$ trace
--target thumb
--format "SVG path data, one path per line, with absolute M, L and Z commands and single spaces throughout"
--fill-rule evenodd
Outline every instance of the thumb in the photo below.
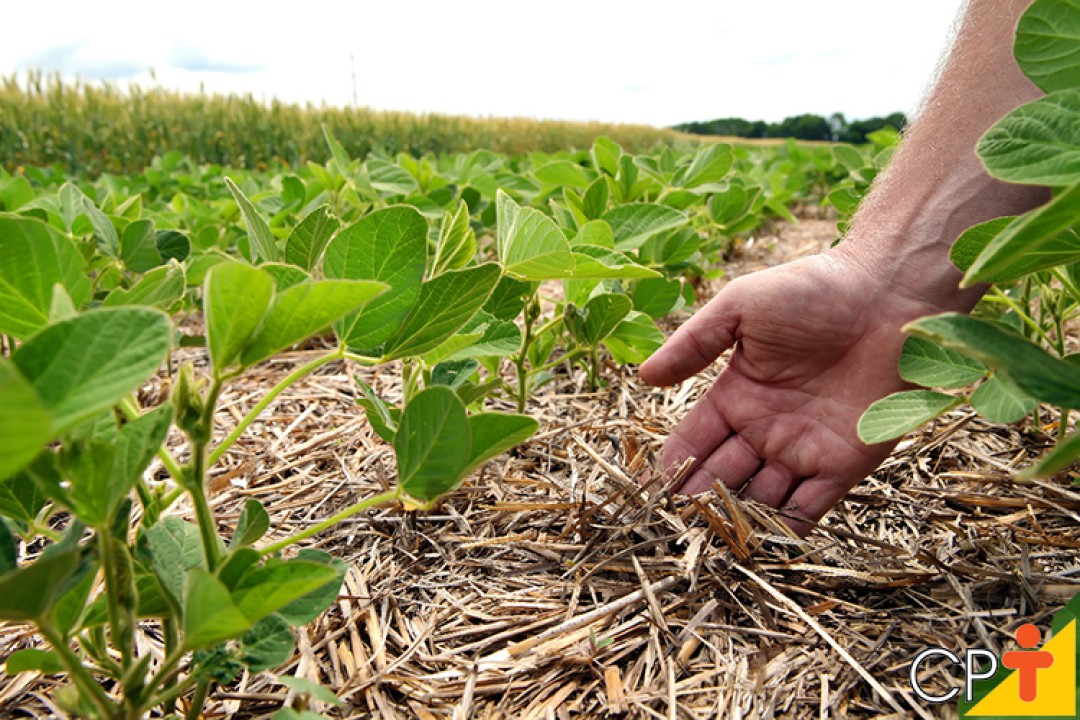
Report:
M 643 381 L 654 386 L 675 384 L 695 374 L 708 366 L 723 352 L 734 344 L 739 323 L 739 313 L 736 306 L 734 289 L 730 284 L 710 301 L 674 333 L 660 349 L 640 367 L 639 374 Z

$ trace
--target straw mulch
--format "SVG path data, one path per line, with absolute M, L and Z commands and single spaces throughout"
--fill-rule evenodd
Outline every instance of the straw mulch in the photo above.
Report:
M 428 718 L 746 718 L 949 717 L 952 708 L 922 704 L 911 691 L 907 670 L 914 655 L 928 646 L 1004 648 L 1022 621 L 1047 625 L 1051 614 L 1079 590 L 1080 494 L 1064 479 L 1019 483 L 1012 472 L 1046 447 L 1048 439 L 1029 423 L 1010 427 L 989 425 L 962 409 L 914 434 L 804 542 L 788 536 L 766 509 L 720 493 L 693 500 L 640 486 L 657 463 L 663 438 L 715 376 L 715 370 L 673 389 L 644 388 L 633 373 L 609 369 L 606 389 L 589 394 L 582 373 L 565 374 L 531 403 L 530 411 L 544 422 L 536 438 L 486 467 L 430 513 L 385 507 L 347 521 L 312 542 L 351 563 L 339 601 L 316 622 L 298 632 L 295 659 L 281 671 L 327 684 L 347 705 L 324 710 L 331 717 Z M 271 509 L 275 539 L 300 530 L 357 500 L 388 488 L 394 477 L 393 452 L 371 433 L 356 405 L 355 367 L 331 365 L 284 393 L 214 470 L 214 504 L 223 527 L 232 527 L 246 498 L 257 497 Z M 816 251 L 833 238 L 831 223 L 810 221 L 744 248 L 730 275 Z M 243 678 L 211 696 L 208 717 L 269 715 L 291 697 L 269 674 Z M 282 355 L 235 382 L 224 401 L 223 424 L 234 423 L 284 372 L 312 357 L 315 350 Z M 0 676 L 0 714 L 49 717 L 47 694 L 55 679 Z M 395 368 L 363 372 L 378 391 L 393 399 Z M 31 642 L 23 627 L 0 628 L 3 653 Z M 944 667 L 928 671 L 924 686 L 941 692 L 956 683 Z

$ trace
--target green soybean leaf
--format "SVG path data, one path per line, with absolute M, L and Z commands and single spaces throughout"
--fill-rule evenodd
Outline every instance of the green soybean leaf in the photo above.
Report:
M 58 197 L 60 214 L 66 229 L 71 234 L 74 223 L 80 216 L 84 214 L 83 203 L 83 193 L 76 185 L 69 181 L 64 183 L 58 192 Z
M 619 162 L 623 151 L 620 146 L 605 136 L 601 136 L 594 139 L 590 154 L 597 171 L 615 177 L 619 171 Z
M 72 242 L 39 220 L 0 212 L 0 293 L 0 333 L 26 338 L 48 323 L 54 287 L 57 283 L 63 285 L 76 307 L 82 307 L 90 298 L 90 283 L 87 277 L 83 257 Z
M 583 245 L 575 245 L 573 254 L 574 268 L 568 276 L 577 279 L 635 279 L 659 277 L 661 273 L 638 264 L 621 252 L 597 246 Z
M 168 265 L 155 268 L 146 273 L 129 289 L 117 288 L 110 293 L 101 304 L 106 307 L 112 307 L 128 305 L 141 305 L 167 309 L 183 296 L 186 285 L 184 267 L 175 261 L 170 261 Z
M 174 259 L 178 262 L 183 262 L 188 259 L 191 253 L 191 242 L 185 234 L 176 230 L 158 230 L 155 234 L 154 241 L 163 263 Z
M 52 437 L 52 418 L 32 384 L 21 375 L 10 360 L 0 357 L 0 481 L 10 476 L 32 460 Z M 0 502 L 0 514 L 4 511 Z
M 500 357 L 508 357 L 514 354 L 521 346 L 521 332 L 517 325 L 511 321 L 503 321 L 492 318 L 483 325 L 483 331 L 479 336 L 462 347 L 453 351 L 441 359 L 451 361 L 469 358 Z
M 460 360 L 440 362 L 431 369 L 430 385 L 442 385 L 454 390 L 464 384 L 479 367 L 479 363 L 475 359 L 470 358 Z
M 965 285 L 1002 278 L 1015 279 L 1033 271 L 1080 260 L 1080 237 L 1072 227 L 1080 223 L 1080 179 L 1074 184 L 1058 193 L 1048 204 L 1018 217 L 990 241 L 968 270 L 963 281 Z
M 350 313 L 355 312 L 388 288 L 383 282 L 347 280 L 322 280 L 305 282 L 288 288 L 275 296 L 258 329 L 242 353 L 241 362 L 245 367 L 259 362 L 288 347 L 307 338 Z
M 0 205 L 4 210 L 13 211 L 35 199 L 36 194 L 33 188 L 24 176 L 15 176 L 0 187 Z
M 224 561 L 217 572 L 217 576 L 228 589 L 232 592 L 245 574 L 260 563 L 262 557 L 258 551 L 250 547 L 240 547 L 229 551 Z
M 302 283 L 311 281 L 313 277 L 297 266 L 283 263 L 264 263 L 258 268 L 271 276 L 274 282 L 275 292 L 280 293 Z
M 153 375 L 166 357 L 172 333 L 171 323 L 163 313 L 147 308 L 104 308 L 91 311 L 49 327 L 37 334 L 16 351 L 12 358 L 22 375 L 33 384 L 42 403 L 53 416 L 52 435 L 56 436 L 111 407 Z
M 184 646 L 188 650 L 212 646 L 238 636 L 247 631 L 254 622 L 239 610 L 225 585 L 216 577 L 202 568 L 191 569 L 187 577 L 183 618 Z
M 83 210 L 90 221 L 97 239 L 98 246 L 102 253 L 110 257 L 119 257 L 119 240 L 116 230 L 111 221 L 94 203 L 91 199 L 83 195 Z
M 76 547 L 44 554 L 29 565 L 17 569 L 0 576 L 0 621 L 18 621 L 38 620 L 46 614 L 74 576 L 80 565 L 80 550 Z
M 464 405 L 455 393 L 447 387 L 435 386 L 424 390 L 414 396 L 404 410 L 394 443 L 398 469 L 398 482 L 403 491 L 417 500 L 431 502 L 454 488 L 458 483 L 469 461 L 471 450 L 471 435 Z
M 978 144 L 978 153 L 991 174 L 1007 182 L 1055 186 L 1071 185 L 1080 180 L 1080 87 L 1057 92 L 1026 104 L 1009 113 L 986 133 Z
M 860 438 L 865 444 L 874 444 L 898 438 L 963 402 L 964 398 L 926 390 L 918 390 L 895 393 L 874 403 L 864 412 L 859 421 L 857 431 Z
M 512 321 L 520 314 L 525 305 L 525 297 L 531 293 L 534 287 L 532 283 L 522 281 L 504 275 L 499 282 L 483 308 L 485 312 L 499 320 Z
M 29 472 L 21 472 L 0 481 L 0 516 L 9 518 L 24 524 L 29 524 L 34 522 L 39 512 L 46 506 L 49 498 L 42 487 Z
M 991 241 L 1007 227 L 1011 222 L 1015 220 L 1015 216 L 1006 216 L 993 219 L 973 226 L 964 231 L 954 243 L 950 251 L 950 261 L 961 271 L 966 272 Z
M 62 495 L 64 504 L 68 505 L 79 519 L 87 525 L 101 527 L 109 522 L 110 484 L 116 457 L 116 450 L 110 443 L 97 441 L 66 444 L 60 453 L 58 466 L 61 474 L 70 484 L 70 489 L 57 491 L 54 495 Z
M 1017 28 L 1015 46 L 1015 55 L 1025 75 L 1047 93 L 1076 87 L 1080 76 L 1080 9 L 1073 0 L 1042 0 L 1031 5 L 1021 18 Z
M 930 339 L 946 347 L 955 349 L 977 358 L 1009 378 L 1025 393 L 1039 400 L 1063 407 L 1080 407 L 1080 367 L 1051 355 L 1041 348 L 997 324 L 958 314 L 949 313 L 921 319 L 907 326 L 908 332 Z
M 231 261 L 216 265 L 208 271 L 205 282 L 203 302 L 210 356 L 215 373 L 220 375 L 229 367 L 241 361 L 241 356 L 258 330 L 269 307 L 274 293 L 274 284 L 270 275 L 260 269 L 240 262 Z
M 335 569 L 324 564 L 301 560 L 276 560 L 270 559 L 263 566 L 250 569 L 242 576 L 232 592 L 232 600 L 240 612 L 252 623 L 280 610 L 296 600 L 332 582 L 338 576 Z
M 497 217 L 497 244 L 498 256 L 508 274 L 523 280 L 539 280 L 569 277 L 575 265 L 569 242 L 552 219 L 535 209 L 521 207 L 501 189 L 496 197 Z
M 170 403 L 165 403 L 128 423 L 119 431 L 115 444 L 115 458 L 105 490 L 106 504 L 108 515 L 112 514 L 134 486 L 147 468 L 166 439 L 173 420 L 173 408 Z
M 535 177 L 543 183 L 560 187 L 585 188 L 589 185 L 591 178 L 587 170 L 581 166 L 565 160 L 555 160 L 535 170 Z
M 387 284 L 390 289 L 364 307 L 360 313 L 352 314 L 335 325 L 339 338 L 351 348 L 365 350 L 379 346 L 396 330 L 411 308 L 419 294 L 426 264 L 427 223 L 416 209 L 406 206 L 392 206 L 375 212 L 341 230 L 329 244 L 323 261 L 325 277 L 335 279 L 374 280 Z
M 292 231 L 286 241 L 285 250 L 285 258 L 287 262 L 309 271 L 315 268 L 330 240 L 340 227 L 340 221 L 332 215 L 328 205 L 321 205 L 307 215 Z
M 37 671 L 44 675 L 51 675 L 65 673 L 65 668 L 60 658 L 55 652 L 32 648 L 15 651 L 7 659 L 5 666 L 5 672 L 9 675 L 14 675 L 23 672 Z
M 162 518 L 159 522 L 143 531 L 142 547 L 149 556 L 150 567 L 160 580 L 164 588 L 177 603 L 183 603 L 185 580 L 191 570 L 206 567 L 198 527 L 175 516 L 169 515 Z
M 155 229 L 153 221 L 148 219 L 141 219 L 130 222 L 124 229 L 120 238 L 120 258 L 126 267 L 130 270 L 137 273 L 143 273 L 161 265 L 164 261 L 157 247 Z
M 476 253 L 476 240 L 475 233 L 469 223 L 469 208 L 462 200 L 455 212 L 444 214 L 431 271 L 432 277 L 448 271 L 464 268 Z
M 579 338 L 584 346 L 593 347 L 610 335 L 632 310 L 632 302 L 629 297 L 620 293 L 604 293 L 593 297 L 580 312 L 583 320 L 583 337 Z
M 687 216 L 678 210 L 662 205 L 647 203 L 629 203 L 615 208 L 604 215 L 603 219 L 609 223 L 613 229 L 616 249 L 625 251 L 638 248 L 648 239 L 662 233 L 679 228 L 688 222 Z
M 682 283 L 679 279 L 671 280 L 661 277 L 643 279 L 634 285 L 631 295 L 634 310 L 644 313 L 654 319 L 660 319 L 680 307 L 682 298 Z
M 610 225 L 602 220 L 592 220 L 581 225 L 571 243 L 572 249 L 576 249 L 580 246 L 589 246 L 602 248 L 608 250 L 614 250 L 614 236 Z
M 53 295 L 49 313 L 49 324 L 51 324 L 72 318 L 78 313 L 72 300 L 63 286 L 58 284 L 53 287 Z
M 280 609 L 276 614 L 282 617 L 290 626 L 303 626 L 313 621 L 324 612 L 336 601 L 349 566 L 344 562 L 324 551 L 312 548 L 302 548 L 297 555 L 298 560 L 320 564 L 332 569 L 335 575 L 332 580 L 289 603 Z
M 733 165 L 734 155 L 731 146 L 717 143 L 703 146 L 697 150 L 691 163 L 676 173 L 673 182 L 674 187 L 696 188 L 706 184 L 718 182 L 724 178 Z
M 324 123 L 321 127 L 324 137 L 333 159 L 337 167 L 338 172 L 343 174 L 349 172 L 351 161 L 345 149 Z
M 497 263 L 486 263 L 475 267 L 446 272 L 422 284 L 418 299 L 396 332 L 387 339 L 383 357 L 388 360 L 409 356 L 420 355 L 438 346 L 463 327 L 484 304 L 496 286 L 501 275 L 501 269 Z
M 626 317 L 603 342 L 615 361 L 620 364 L 641 364 L 664 344 L 665 339 L 663 334 L 648 315 L 632 310 Z
M 259 621 L 239 638 L 240 660 L 249 671 L 255 673 L 266 671 L 283 665 L 291 658 L 294 648 L 294 639 L 289 623 L 278 614 L 272 614 Z
M 416 191 L 419 187 L 415 179 L 403 168 L 395 163 L 370 157 L 363 165 L 372 188 L 384 197 L 408 195 Z
M 357 398 L 356 402 L 364 409 L 367 418 L 374 431 L 386 442 L 392 443 L 400 420 L 401 412 L 399 408 L 390 406 L 377 396 L 369 385 L 362 380 L 357 374 L 353 376 L 364 397 Z
M 254 205 L 230 178 L 225 177 L 224 182 L 236 201 L 244 220 L 251 248 L 256 260 L 271 261 L 279 260 L 279 253 L 276 241 L 266 221 Z
M 1080 456 L 1080 432 L 1074 432 L 1068 438 L 1042 457 L 1033 465 L 1020 474 L 1021 478 L 1038 477 L 1052 475 L 1067 469 L 1075 463 Z
M 461 475 L 466 475 L 488 460 L 516 446 L 530 438 L 539 429 L 539 422 L 525 415 L 494 413 L 480 413 L 469 417 L 468 421 L 471 434 L 472 446 L 467 466 Z
M 1020 420 L 1035 409 L 1037 402 L 1018 388 L 1014 383 L 1000 375 L 994 375 L 975 390 L 970 399 L 971 406 L 988 420 L 995 423 L 1011 423 Z
M 596 221 L 603 216 L 607 209 L 609 194 L 610 192 L 607 180 L 603 176 L 593 181 L 586 190 L 582 198 L 582 210 L 586 218 L 591 221 Z
M 251 545 L 265 535 L 270 525 L 270 518 L 264 506 L 257 499 L 251 498 L 246 501 L 238 520 L 237 525 L 229 544 L 230 550 Z
M 740 185 L 731 185 L 726 191 L 712 195 L 709 199 L 708 206 L 714 221 L 721 225 L 727 225 L 733 222 L 749 211 L 752 200 L 744 187 Z
M 961 353 L 944 348 L 926 339 L 917 337 L 908 337 L 905 342 L 899 361 L 899 372 L 903 380 L 928 387 L 955 388 L 967 386 L 983 378 L 987 371 L 982 363 Z
M 93 572 L 84 572 L 79 580 L 67 588 L 54 604 L 50 614 L 57 628 L 64 637 L 69 636 L 72 631 L 80 627 L 88 611 L 87 602 L 97 580 L 97 574 Z
M 639 250 L 638 254 L 642 263 L 655 266 L 678 267 L 693 259 L 700 247 L 701 241 L 692 228 L 684 228 L 681 230 L 663 235 L 655 236 L 646 241 Z

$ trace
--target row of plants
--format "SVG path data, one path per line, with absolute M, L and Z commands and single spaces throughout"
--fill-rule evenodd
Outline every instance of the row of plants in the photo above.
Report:
M 66 711 L 81 717 L 136 718 L 152 710 L 197 718 L 213 685 L 284 664 L 294 651 L 291 628 L 311 621 L 336 598 L 346 567 L 322 551 L 290 548 L 345 519 L 382 503 L 428 509 L 484 462 L 532 436 L 538 423 L 526 414 L 529 398 L 563 368 L 579 365 L 600 386 L 605 357 L 621 364 L 642 363 L 664 340 L 654 321 L 694 300 L 690 276 L 705 274 L 736 240 L 808 197 L 829 163 L 812 164 L 794 145 L 763 161 L 722 145 L 636 156 L 602 137 L 585 153 L 536 154 L 517 160 L 487 152 L 445 157 L 353 158 L 327 130 L 328 161 L 274 174 L 231 172 L 166 155 L 140 175 L 68 181 L 51 169 L 0 178 L 0 337 L 0 620 L 32 624 L 49 649 L 26 648 L 6 658 L 5 671 L 63 673 L 71 680 L 53 699 Z M 255 499 L 245 505 L 236 526 L 223 533 L 208 496 L 207 475 L 256 418 L 288 387 L 326 364 L 400 367 L 401 402 L 390 403 L 357 377 L 360 410 L 397 456 L 397 484 L 291 537 L 269 538 L 269 514 Z M 282 376 L 227 434 L 220 427 L 220 394 L 243 373 L 315 335 L 329 335 L 333 348 Z M 162 374 L 173 391 L 155 405 L 141 388 Z M 160 639 L 160 658 L 135 639 L 142 632 Z M 787 177 L 799 161 L 816 167 L 799 181 Z M 194 509 L 191 523 L 175 510 L 182 497 Z M 289 679 L 303 693 L 321 692 Z
M 991 128 L 978 143 L 978 154 L 989 173 L 1004 182 L 1051 187 L 1053 197 L 1045 204 L 1019 216 L 998 218 L 970 228 L 955 241 L 950 259 L 964 274 L 963 285 L 990 284 L 989 291 L 971 317 L 950 313 L 911 322 L 898 369 L 905 380 L 925 388 L 897 393 L 874 404 L 860 420 L 859 435 L 868 443 L 891 440 L 960 405 L 968 404 L 990 422 L 1010 423 L 1032 414 L 1035 428 L 1042 431 L 1040 405 L 1058 409 L 1055 447 L 1022 474 L 1049 475 L 1068 469 L 1080 455 L 1080 432 L 1069 433 L 1070 413 L 1080 407 L 1080 355 L 1069 342 L 1070 324 L 1080 313 L 1080 121 L 1080 54 L 1074 29 L 1080 25 L 1080 6 L 1048 0 L 1037 0 L 1019 22 L 1013 51 L 1021 69 L 1047 95 L 1015 109 Z
M 571 147 L 587 148 L 597 136 L 609 136 L 635 153 L 680 143 L 677 133 L 648 126 L 506 118 L 484 118 L 297 105 L 274 100 L 266 103 L 254 97 L 179 93 L 159 88 L 65 80 L 58 76 L 32 72 L 3 78 L 0 87 L 0 155 L 6 168 L 60 165 L 66 173 L 139 172 L 156 157 L 176 150 L 198 162 L 252 169 L 280 164 L 297 165 L 310 160 L 322 163 L 329 157 L 319 129 L 327 126 L 353 154 L 364 155 L 375 150 L 393 155 L 399 152 L 449 154 L 484 148 L 495 152 L 519 155 L 534 151 L 555 151 Z

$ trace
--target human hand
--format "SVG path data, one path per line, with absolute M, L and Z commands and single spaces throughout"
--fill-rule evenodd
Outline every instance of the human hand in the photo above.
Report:
M 710 364 L 733 344 L 736 350 L 713 386 L 676 428 L 664 448 L 664 464 L 670 473 L 690 457 L 696 460 L 679 490 L 692 495 L 708 490 L 715 479 L 751 498 L 784 511 L 783 519 L 801 535 L 887 457 L 895 442 L 866 446 L 855 434 L 859 416 L 873 402 L 905 386 L 896 369 L 904 338 L 901 326 L 914 318 L 942 311 L 929 303 L 889 293 L 878 276 L 840 247 L 826 253 L 749 275 L 731 282 L 681 328 L 639 369 L 642 380 L 655 386 L 681 382 Z

